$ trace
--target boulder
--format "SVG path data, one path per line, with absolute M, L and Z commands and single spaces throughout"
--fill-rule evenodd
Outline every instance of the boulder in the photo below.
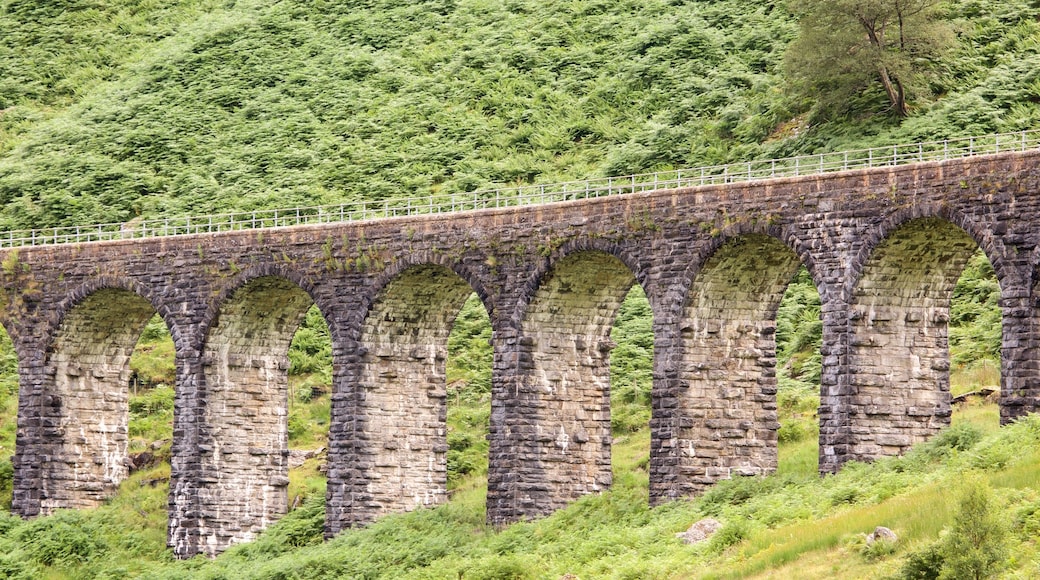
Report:
M 687 531 L 675 534 L 679 538 L 686 544 L 693 545 L 705 541 L 722 526 L 721 522 L 713 518 L 705 518 L 693 524 Z
M 878 541 L 883 541 L 885 542 L 894 543 L 898 541 L 898 537 L 890 528 L 879 526 L 871 533 L 866 536 L 866 542 L 868 546 L 873 544 Z

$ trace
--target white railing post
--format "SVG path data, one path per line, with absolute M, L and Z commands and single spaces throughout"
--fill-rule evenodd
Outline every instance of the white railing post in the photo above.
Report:
M 530 205 L 658 190 L 672 183 L 678 188 L 684 187 L 683 169 L 664 176 L 659 172 L 614 176 L 553 184 L 510 187 L 509 196 L 503 196 L 503 188 L 452 193 L 445 203 L 436 202 L 432 194 L 423 198 L 406 197 L 404 209 L 386 199 L 369 209 L 367 200 L 351 203 L 348 211 L 346 202 L 338 205 L 339 221 L 398 216 L 402 208 L 405 216 L 414 214 L 479 210 L 491 207 L 493 194 L 495 208 Z M 140 226 L 125 231 L 117 224 L 82 225 L 19 231 L 16 239 L 15 230 L 8 231 L 7 243 L 22 245 L 52 244 L 123 238 L 152 237 L 235 230 L 236 226 L 253 229 L 315 223 L 332 223 L 336 206 L 316 206 L 304 208 L 261 210 L 249 213 L 178 217 L 159 220 L 142 220 Z M 1040 147 L 1040 131 L 1021 130 L 1017 132 L 957 138 L 952 149 L 948 139 L 910 144 L 873 147 L 841 153 L 840 170 L 904 164 L 938 159 L 947 160 L 955 153 L 958 158 L 1012 151 L 1026 151 Z M 799 176 L 834 171 L 839 169 L 835 153 L 818 153 L 814 163 L 811 155 L 798 155 L 780 159 L 769 159 L 769 172 L 765 171 L 765 160 L 754 160 L 694 168 L 700 172 L 699 185 L 730 183 L 782 176 Z M 698 183 L 687 172 L 688 187 Z M 906 155 L 900 154 L 900 148 L 908 149 Z M 613 189 L 616 178 L 619 189 Z M 911 148 L 916 144 L 916 157 Z M 828 160 L 835 157 L 833 166 Z M 802 159 L 808 161 L 803 168 Z

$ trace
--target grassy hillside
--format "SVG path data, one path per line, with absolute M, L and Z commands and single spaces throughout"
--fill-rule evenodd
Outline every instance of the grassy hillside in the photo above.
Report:
M 1038 568 L 1036 537 L 1040 507 L 1040 456 L 1034 451 L 1040 441 L 1040 423 L 1034 418 L 996 431 L 994 407 L 984 406 L 962 414 L 957 426 L 902 458 L 850 465 L 838 475 L 819 480 L 813 473 L 790 471 L 767 477 L 724 482 L 698 500 L 676 502 L 654 509 L 646 508 L 645 437 L 621 438 L 615 458 L 616 484 L 612 491 L 583 499 L 548 518 L 495 531 L 483 525 L 483 480 L 472 478 L 456 490 L 450 505 L 387 518 L 365 529 L 347 532 L 330 542 L 321 543 L 323 507 L 320 497 L 303 504 L 251 544 L 235 547 L 214 561 L 171 562 L 162 549 L 162 528 L 146 516 L 164 503 L 163 487 L 150 487 L 137 475 L 124 485 L 124 492 L 109 505 L 91 512 L 68 512 L 27 523 L 0 514 L 0 571 L 12 578 L 140 576 L 150 578 L 556 578 L 570 572 L 584 578 L 755 577 L 778 569 L 775 577 L 789 577 L 793 570 L 816 570 L 799 577 L 917 577 L 905 571 L 917 567 L 941 568 L 941 558 L 952 559 L 946 538 L 956 535 L 963 494 L 974 485 L 988 495 L 988 517 L 1003 523 L 997 536 L 1003 553 L 998 565 L 1014 577 L 1030 577 Z M 701 518 L 711 516 L 723 521 L 723 528 L 705 545 L 686 546 L 673 536 Z M 893 528 L 901 540 L 883 549 L 866 547 L 864 536 L 880 524 Z M 939 564 L 924 557 L 937 552 Z
M 932 96 L 916 102 L 905 121 L 890 113 L 882 89 L 862 92 L 838 113 L 790 91 L 781 71 L 785 48 L 798 28 L 784 2 L 740 0 L 571 0 L 564 2 L 460 0 L 371 0 L 353 3 L 286 0 L 0 0 L 0 230 L 407 196 L 650 170 L 1040 127 L 1040 0 L 951 0 L 945 7 L 957 33 L 957 47 L 933 67 Z M 1034 419 L 998 432 L 994 406 L 975 401 L 955 414 L 956 427 L 902 459 L 855 466 L 822 481 L 815 476 L 820 356 L 819 297 L 803 270 L 789 288 L 777 317 L 781 463 L 777 476 L 724 483 L 702 499 L 646 508 L 649 401 L 653 339 L 649 305 L 638 287 L 626 299 L 614 327 L 611 363 L 615 488 L 541 521 L 492 531 L 483 524 L 490 386 L 490 327 L 478 300 L 464 305 L 449 342 L 449 485 L 453 501 L 441 508 L 395 517 L 321 545 L 324 480 L 316 457 L 291 473 L 292 513 L 255 543 L 233 549 L 214 562 L 172 563 L 163 545 L 172 415 L 172 341 L 158 318 L 147 327 L 132 363 L 131 452 L 155 452 L 156 464 L 135 473 L 108 506 L 89 512 L 67 512 L 25 523 L 0 513 L 0 577 L 311 578 L 544 578 L 792 577 L 929 577 L 950 553 L 966 518 L 984 528 L 986 518 L 960 498 L 989 496 L 989 515 L 1014 525 L 999 541 L 1009 577 L 1030 577 L 1040 570 L 1035 543 L 1040 511 L 1035 453 L 1040 426 Z M 999 383 L 1000 293 L 988 261 L 980 254 L 971 261 L 955 291 L 950 332 L 953 389 L 958 393 Z M 328 425 L 331 352 L 322 316 L 313 309 L 290 348 L 290 447 L 309 450 L 323 445 Z M 0 340 L 0 505 L 9 506 L 17 382 L 11 345 Z M 672 536 L 706 514 L 722 519 L 725 528 L 705 547 L 685 547 Z M 896 546 L 866 548 L 862 536 L 876 525 L 892 526 L 902 538 Z
M 140 215 L 157 216 L 465 191 L 494 184 L 540 182 L 961 135 L 1035 128 L 1040 120 L 1040 4 L 1035 0 L 951 0 L 948 14 L 959 32 L 959 45 L 937 68 L 933 101 L 920 101 L 905 122 L 887 113 L 882 89 L 861 93 L 841 118 L 823 118 L 806 99 L 790 95 L 781 73 L 784 49 L 798 27 L 782 1 L 575 0 L 564 2 L 457 0 L 387 0 L 364 2 L 76 0 L 69 2 L 6 2 L 0 6 L 0 188 L 0 228 L 125 221 Z

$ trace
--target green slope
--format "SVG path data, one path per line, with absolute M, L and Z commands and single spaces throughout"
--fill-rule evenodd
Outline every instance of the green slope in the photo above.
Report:
M 91 512 L 69 512 L 27 523 L 0 514 L 0 572 L 11 578 L 67 577 L 80 578 L 144 577 L 157 578 L 559 578 L 568 573 L 584 578 L 748 578 L 778 568 L 803 578 L 905 576 L 897 574 L 912 560 L 930 551 L 952 558 L 943 538 L 952 535 L 966 484 L 977 483 L 991 496 L 990 516 L 1003 523 L 1000 544 L 1006 553 L 998 565 L 1013 577 L 1026 577 L 1040 565 L 1035 543 L 1040 524 L 1039 421 L 1035 416 L 998 431 L 995 407 L 983 406 L 962 415 L 958 425 L 901 458 L 886 459 L 870 465 L 850 464 L 840 474 L 822 479 L 804 471 L 724 482 L 697 500 L 674 502 L 652 510 L 646 507 L 646 474 L 639 459 L 646 444 L 645 436 L 620 439 L 615 457 L 616 484 L 611 492 L 585 498 L 543 520 L 495 531 L 483 525 L 483 482 L 474 478 L 445 507 L 388 517 L 364 529 L 345 532 L 332 541 L 321 543 L 323 508 L 320 498 L 291 513 L 251 544 L 234 547 L 214 561 L 171 562 L 162 555 L 161 528 L 141 516 L 161 502 L 163 492 L 135 477 L 124 485 L 124 493 L 110 505 Z M 673 536 L 704 516 L 721 520 L 723 528 L 706 544 L 688 547 Z M 880 524 L 892 528 L 901 538 L 886 550 L 868 549 L 863 537 Z
M 1034 0 L 950 2 L 950 14 L 960 32 L 960 47 L 938 66 L 943 73 L 933 88 L 942 98 L 919 106 L 903 124 L 886 113 L 881 91 L 863 93 L 852 118 L 818 120 L 808 103 L 790 96 L 779 73 L 784 49 L 798 28 L 783 3 L 750 1 L 580 0 L 561 2 L 461 0 L 344 2 L 252 1 L 158 3 L 83 1 L 68 3 L 0 3 L 0 29 L 13 31 L 0 41 L 0 204 L 0 228 L 124 221 L 137 217 L 312 204 L 467 190 L 499 183 L 544 182 L 883 143 L 1032 128 L 1040 118 L 1040 5 Z

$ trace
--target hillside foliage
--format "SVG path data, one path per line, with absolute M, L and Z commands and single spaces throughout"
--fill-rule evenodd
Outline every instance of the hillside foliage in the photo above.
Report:
M 868 87 L 849 95 L 841 116 L 823 115 L 828 103 L 791 90 L 782 73 L 784 55 L 798 28 L 783 2 L 584 0 L 561 2 L 458 0 L 337 2 L 84 0 L 57 3 L 6 0 L 0 8 L 0 229 L 129 221 L 139 216 L 158 217 L 467 191 L 494 185 L 552 181 L 910 141 L 1035 128 L 1040 117 L 1040 29 L 1037 0 L 960 0 L 946 3 L 945 20 L 958 34 L 952 50 L 937 64 L 928 90 L 938 98 L 919 101 L 905 122 L 886 113 L 884 90 Z

